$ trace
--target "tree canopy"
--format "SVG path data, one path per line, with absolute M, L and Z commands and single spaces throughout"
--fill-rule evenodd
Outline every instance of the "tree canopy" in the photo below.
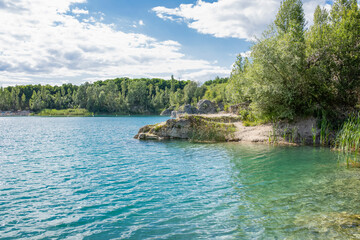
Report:
M 320 113 L 329 115 L 338 115 L 355 109 L 359 102 L 360 78 L 360 13 L 356 0 L 335 0 L 330 11 L 318 6 L 314 14 L 314 24 L 307 29 L 301 0 L 284 0 L 274 21 L 252 47 L 250 59 L 240 57 L 235 65 L 227 87 L 228 96 L 231 102 L 239 102 L 250 99 L 253 111 L 260 117 L 270 119 L 293 119 L 298 116 L 316 115 Z

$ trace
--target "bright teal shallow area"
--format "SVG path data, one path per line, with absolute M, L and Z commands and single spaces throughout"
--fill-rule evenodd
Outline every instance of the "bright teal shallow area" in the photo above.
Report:
M 196 144 L 183 141 L 145 142 L 132 139 L 142 125 L 166 121 L 164 117 L 120 117 L 64 118 L 16 117 L 0 119 L 0 239 L 339 239 L 360 238 L 357 224 L 344 225 L 341 219 L 352 214 L 360 214 L 360 175 L 358 169 L 347 169 L 343 164 L 342 156 L 327 149 L 307 147 L 276 147 L 265 145 L 237 144 Z

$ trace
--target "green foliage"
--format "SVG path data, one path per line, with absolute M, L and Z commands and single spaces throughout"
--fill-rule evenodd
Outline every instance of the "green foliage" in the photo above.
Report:
M 244 58 L 243 59 L 241 55 L 237 55 L 237 60 L 234 65 L 228 84 L 226 87 L 227 102 L 232 103 L 237 103 L 246 101 L 250 99 L 253 92 L 254 85 L 248 80 L 251 80 L 245 77 L 245 73 L 248 68 L 250 64 L 248 58 Z
M 316 143 L 317 134 L 317 130 L 316 126 L 312 126 L 312 131 L 311 129 L 312 133 L 313 144 L 315 147 Z
M 214 80 L 209 80 L 204 83 L 205 86 L 209 86 L 214 85 L 227 83 L 229 79 L 230 78 L 221 78 L 217 76 Z
M 308 73 L 312 80 L 312 84 L 314 89 L 313 102 L 318 104 L 320 108 L 331 114 L 335 115 L 349 110 L 352 111 L 358 102 L 360 83 L 360 68 L 359 70 L 360 59 L 359 55 L 360 49 L 360 12 L 356 3 L 357 2 L 341 0 L 335 1 L 329 14 L 325 9 L 317 8 L 315 14 L 315 23 L 307 34 L 307 56 L 309 69 Z
M 293 127 L 292 129 L 291 127 L 291 136 L 290 140 L 291 138 L 291 143 L 295 143 L 298 137 L 298 129 L 297 127 Z
M 195 96 L 195 93 L 198 86 L 196 82 L 191 82 L 185 86 L 184 91 L 184 100 L 185 104 L 191 104 L 192 100 Z
M 204 99 L 205 99 L 217 102 L 227 102 L 226 89 L 227 83 L 223 83 L 215 85 L 210 85 L 208 86 L 206 91 L 204 94 Z
M 51 109 L 45 109 L 36 115 L 39 116 L 91 116 L 94 114 L 84 109 L 65 109 L 61 110 Z
M 83 108 L 91 112 L 99 113 L 120 114 L 156 114 L 171 106 L 178 107 L 186 103 L 196 104 L 204 95 L 208 87 L 204 85 L 199 87 L 197 83 L 190 81 L 178 81 L 173 78 L 170 80 L 156 79 L 138 79 L 118 78 L 112 80 L 98 81 L 92 84 L 87 83 L 77 86 L 70 84 L 63 84 L 62 86 L 38 85 L 16 86 L 14 87 L 0 88 L 0 110 L 31 110 L 37 113 L 45 109 L 55 109 L 57 110 L 77 108 Z M 215 86 L 221 80 L 214 80 L 213 84 L 207 85 L 211 87 Z
M 274 124 L 273 123 L 272 129 L 273 130 L 269 132 L 269 143 L 273 143 L 274 144 L 278 143 L 278 125 Z
M 358 112 L 357 114 L 353 114 L 349 117 L 347 121 L 345 121 L 342 127 L 338 133 L 336 137 L 336 142 L 335 140 L 336 146 L 337 148 L 345 152 L 355 151 L 358 152 L 360 147 L 360 115 Z
M 314 24 L 306 30 L 304 14 L 301 0 L 284 0 L 274 22 L 263 35 L 253 46 L 251 50 L 251 60 L 238 56 L 226 90 L 228 103 L 240 103 L 246 101 L 252 101 L 250 106 L 256 118 L 269 120 L 288 119 L 292 120 L 296 117 L 304 117 L 324 112 L 330 117 L 342 115 L 349 111 L 353 111 L 359 102 L 360 87 L 360 13 L 356 1 L 352 0 L 339 0 L 335 1 L 330 12 L 317 6 L 314 16 Z M 326 141 L 326 135 L 322 140 Z
M 309 108 L 308 96 L 307 85 L 307 79 L 304 73 L 305 58 L 304 25 L 304 19 L 300 1 L 287 0 L 283 2 L 275 23 L 270 30 L 252 49 L 253 64 L 244 74 L 244 78 L 247 83 L 253 84 L 253 89 L 251 92 L 251 98 L 256 109 L 259 109 L 262 114 L 268 116 L 273 119 L 277 118 L 284 119 L 284 118 L 291 119 L 299 115 L 304 115 Z
M 325 116 L 323 114 L 323 117 L 321 121 L 320 128 L 320 144 L 323 145 L 329 145 L 330 143 L 330 137 L 329 139 L 330 133 L 330 124 L 327 120 Z

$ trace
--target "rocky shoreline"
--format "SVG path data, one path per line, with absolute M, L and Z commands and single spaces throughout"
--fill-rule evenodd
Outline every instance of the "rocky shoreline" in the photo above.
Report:
M 319 135 L 320 131 L 315 128 L 316 124 L 316 118 L 302 119 L 291 123 L 285 122 L 279 122 L 275 124 L 266 124 L 254 126 L 245 126 L 241 120 L 241 116 L 233 114 L 208 114 L 204 115 L 194 114 L 191 115 L 183 114 L 174 119 L 170 119 L 165 122 L 153 125 L 149 125 L 142 127 L 134 138 L 141 140 L 154 140 L 181 139 L 202 142 L 252 142 L 294 144 L 305 144 L 307 145 L 319 143 Z
M 23 111 L 18 110 L 20 111 L 0 111 L 0 116 L 30 116 L 31 114 L 31 112 L 27 110 L 21 110 Z

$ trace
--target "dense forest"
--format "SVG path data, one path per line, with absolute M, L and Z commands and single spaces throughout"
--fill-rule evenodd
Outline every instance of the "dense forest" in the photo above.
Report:
M 62 86 L 38 85 L 31 85 L 8 87 L 0 89 L 0 110 L 30 110 L 36 112 L 46 109 L 56 109 L 83 108 L 95 113 L 143 114 L 158 113 L 171 106 L 175 108 L 185 104 L 194 104 L 206 95 L 211 96 L 212 99 L 217 99 L 221 101 L 220 93 L 214 92 L 215 86 L 227 82 L 227 78 L 218 78 L 207 82 L 200 86 L 196 82 L 190 81 L 183 81 L 175 80 L 172 76 L 172 80 L 154 79 L 138 79 L 120 78 L 83 84 L 79 86 L 68 84 L 63 84 Z

